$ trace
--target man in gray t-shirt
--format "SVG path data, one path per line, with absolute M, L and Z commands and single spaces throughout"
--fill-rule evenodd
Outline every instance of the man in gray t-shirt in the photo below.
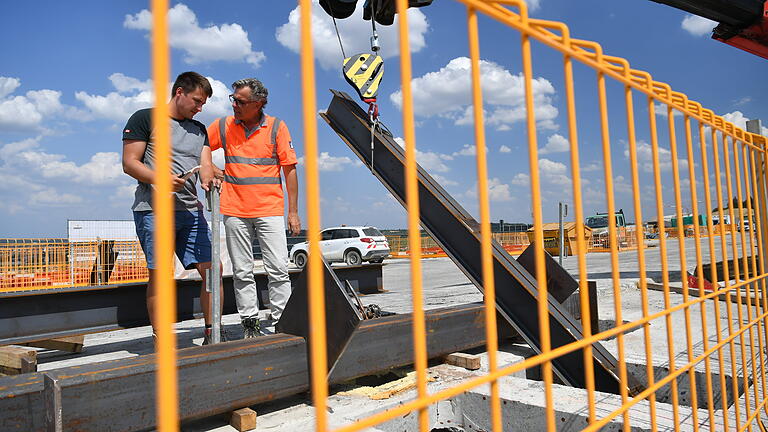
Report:
M 202 279 L 200 299 L 206 326 L 204 343 L 210 342 L 211 315 L 210 294 L 205 290 L 206 278 L 205 271 L 211 267 L 211 248 L 210 233 L 197 196 L 196 182 L 198 174 L 183 175 L 200 166 L 199 175 L 203 189 L 208 190 L 213 180 L 213 172 L 210 149 L 205 125 L 192 119 L 212 95 L 211 85 L 205 77 L 195 72 L 185 72 L 178 76 L 172 90 L 172 97 L 168 104 L 171 121 L 171 162 L 175 215 L 175 252 L 185 269 L 196 268 Z M 156 334 L 155 304 L 156 300 L 154 246 L 154 215 L 152 209 L 153 184 L 155 180 L 154 163 L 155 144 L 150 109 L 143 109 L 134 113 L 128 121 L 123 131 L 123 171 L 138 181 L 132 208 L 137 234 L 146 258 L 149 275 L 147 294 L 147 306 L 154 334 Z

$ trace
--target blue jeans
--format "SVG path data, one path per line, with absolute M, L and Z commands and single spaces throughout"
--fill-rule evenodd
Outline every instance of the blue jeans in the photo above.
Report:
M 210 232 L 202 210 L 195 211 L 175 211 L 175 252 L 185 269 L 189 270 L 199 263 L 207 263 L 211 261 L 211 245 Z M 152 211 L 134 211 L 134 218 L 137 235 L 146 259 L 148 269 L 155 269 L 154 254 L 154 215 Z

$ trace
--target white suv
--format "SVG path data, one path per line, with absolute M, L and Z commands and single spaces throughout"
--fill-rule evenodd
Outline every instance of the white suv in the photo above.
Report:
M 325 259 L 329 262 L 344 262 L 349 265 L 360 265 L 364 261 L 369 261 L 373 263 L 380 263 L 389 255 L 390 251 L 386 237 L 381 234 L 378 229 L 371 227 L 357 226 L 359 227 L 339 227 L 327 228 L 321 232 L 320 248 Z M 290 260 L 299 268 L 304 268 L 306 264 L 309 246 L 308 241 L 294 244 L 289 253 Z

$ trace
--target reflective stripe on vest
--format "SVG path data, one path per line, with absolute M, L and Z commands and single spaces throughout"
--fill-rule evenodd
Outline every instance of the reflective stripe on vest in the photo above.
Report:
M 246 185 L 269 184 L 281 184 L 281 177 L 236 177 L 225 175 L 224 180 L 225 182 L 237 185 Z
M 222 147 L 225 153 L 225 163 L 247 164 L 251 165 L 270 166 L 279 165 L 279 160 L 277 152 L 277 136 L 281 122 L 281 120 L 275 117 L 273 121 L 270 137 L 270 142 L 272 146 L 273 150 L 271 158 L 251 158 L 240 156 L 232 156 L 226 155 L 226 116 L 219 119 L 220 138 Z M 236 177 L 225 175 L 223 180 L 228 183 L 239 185 L 270 184 L 281 184 L 281 176 L 274 177 Z

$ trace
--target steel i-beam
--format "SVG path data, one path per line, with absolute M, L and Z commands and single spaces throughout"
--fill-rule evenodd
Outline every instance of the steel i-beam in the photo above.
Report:
M 44 382 L 46 373 L 55 381 L 60 402 L 57 417 L 65 430 L 109 432 L 124 432 L 152 429 L 156 424 L 155 382 L 156 360 L 154 354 L 134 357 L 13 376 L 0 377 L 0 431 L 46 432 L 46 398 L 51 395 Z M 183 420 L 207 417 L 259 403 L 271 401 L 309 390 L 307 345 L 303 338 L 281 334 L 178 350 L 179 417 Z M 328 381 L 332 384 L 413 363 L 412 313 L 361 321 Z M 476 303 L 427 311 L 425 316 L 427 332 L 427 348 L 429 359 L 484 345 L 485 341 L 483 306 Z
M 0 293 L 0 345 L 16 344 L 67 336 L 148 325 L 149 321 L 146 306 L 146 283 L 126 284 L 85 287 L 67 287 L 26 292 L 15 292 Z M 379 264 L 367 264 L 362 266 L 348 267 L 338 267 L 333 270 L 339 279 L 347 281 L 356 289 L 363 292 L 377 292 L 381 287 L 383 267 Z M 200 280 L 177 280 L 177 321 L 198 318 L 203 315 L 199 300 Z M 231 277 L 224 277 L 223 314 L 237 313 Z M 263 273 L 254 274 L 262 309 L 268 303 L 267 292 L 267 276 Z M 290 276 L 292 283 L 296 283 L 302 271 L 291 269 Z
M 480 229 L 478 222 L 464 209 L 419 165 L 418 175 L 421 224 L 472 282 L 483 292 Z M 404 149 L 388 134 L 376 132 L 373 150 L 371 146 L 371 129 L 367 113 L 345 93 L 332 90 L 333 98 L 327 110 L 321 116 L 404 207 L 405 203 Z M 498 312 L 520 333 L 533 349 L 540 351 L 540 336 L 538 323 L 536 279 L 499 245 L 493 241 L 493 270 L 496 283 L 496 303 Z M 550 295 L 548 300 L 551 344 L 554 349 L 583 339 L 581 325 Z M 617 361 L 601 344 L 592 344 L 595 388 L 600 391 L 620 394 Z M 586 388 L 582 351 L 576 350 L 551 360 L 555 371 L 564 382 L 573 386 Z M 631 394 L 636 393 L 642 386 L 630 375 L 628 389 Z

